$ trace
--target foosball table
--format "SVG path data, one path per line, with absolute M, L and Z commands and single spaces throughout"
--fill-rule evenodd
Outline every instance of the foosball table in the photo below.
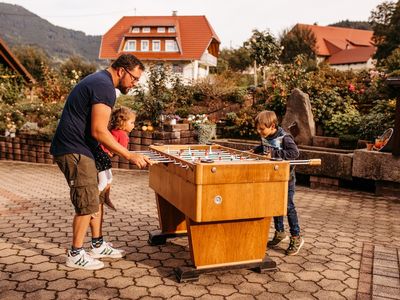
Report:
M 287 200 L 290 165 L 297 164 L 320 164 L 320 160 L 292 161 L 275 161 L 262 156 L 217 145 L 171 145 L 155 146 L 151 145 L 148 151 L 141 152 L 157 163 L 150 166 L 149 185 L 155 191 L 160 225 L 160 231 L 149 233 L 149 245 L 164 245 L 167 239 L 184 235 L 188 236 L 190 254 L 193 266 L 184 266 L 174 269 L 179 282 L 197 280 L 201 273 L 223 269 L 242 268 L 254 269 L 259 272 L 276 269 L 276 263 L 266 256 L 266 246 L 272 216 L 284 216 L 287 212 Z

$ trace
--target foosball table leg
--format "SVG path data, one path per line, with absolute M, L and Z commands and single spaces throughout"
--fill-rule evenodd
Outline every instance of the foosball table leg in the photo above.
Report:
M 165 244 L 167 239 L 169 238 L 173 238 L 178 237 L 187 236 L 187 233 L 163 233 L 160 231 L 154 231 L 149 233 L 148 244 L 152 246 L 163 245 Z
M 265 257 L 262 263 L 258 266 L 252 269 L 254 271 L 258 273 L 269 272 L 278 270 L 277 269 L 277 265 L 275 261 L 268 257 Z
M 190 282 L 197 281 L 200 275 L 204 273 L 219 271 L 226 271 L 234 269 L 249 269 L 259 273 L 268 272 L 277 270 L 276 263 L 270 257 L 265 257 L 263 261 L 254 263 L 247 263 L 231 265 L 215 267 L 203 268 L 199 269 L 192 267 L 187 266 L 175 268 L 174 271 L 176 278 L 179 283 L 184 282 Z

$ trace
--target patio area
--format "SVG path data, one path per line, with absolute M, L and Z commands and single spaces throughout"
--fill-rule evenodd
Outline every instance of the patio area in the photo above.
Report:
M 153 191 L 148 186 L 148 171 L 116 169 L 112 192 L 112 199 L 117 208 L 116 212 L 106 209 L 104 235 L 109 242 L 127 251 L 127 257 L 119 260 L 104 259 L 105 268 L 97 271 L 88 271 L 72 269 L 65 266 L 66 248 L 70 247 L 73 209 L 70 203 L 68 187 L 62 174 L 55 165 L 39 164 L 0 160 L 0 275 L 0 299 L 129 299 L 281 299 L 400 299 L 400 221 L 400 197 L 379 197 L 368 193 L 342 189 L 338 190 L 312 189 L 298 185 L 295 199 L 305 244 L 297 256 L 284 256 L 285 245 L 280 249 L 268 250 L 268 255 L 278 263 L 277 272 L 260 274 L 249 270 L 235 270 L 203 274 L 196 283 L 178 283 L 173 272 L 173 268 L 190 264 L 187 238 L 177 238 L 170 240 L 164 246 L 150 246 L 147 242 L 149 232 L 158 229 L 157 209 Z M 89 236 L 85 245 L 89 248 Z M 271 226 L 270 235 L 274 232 Z

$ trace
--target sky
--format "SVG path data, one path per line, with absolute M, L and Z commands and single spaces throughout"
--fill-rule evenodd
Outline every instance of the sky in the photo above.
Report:
M 252 29 L 269 30 L 277 37 L 286 29 L 290 28 L 297 23 L 312 24 L 316 23 L 322 26 L 348 19 L 352 21 L 367 21 L 372 10 L 385 0 L 249 0 L 145 0 L 139 1 L 129 0 L 45 0 L 0 0 L 2 2 L 20 5 L 44 19 L 55 25 L 84 32 L 89 35 L 102 35 L 106 32 L 123 16 L 142 16 L 171 15 L 174 10 L 179 15 L 205 15 L 221 41 L 221 48 L 231 47 L 236 48 L 240 47 L 252 34 Z

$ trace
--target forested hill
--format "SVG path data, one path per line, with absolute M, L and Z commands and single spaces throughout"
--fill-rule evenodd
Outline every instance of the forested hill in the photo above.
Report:
M 101 36 L 93 36 L 87 35 L 83 32 L 68 29 L 54 25 L 42 18 L 32 13 L 21 6 L 0 2 L 0 37 L 11 47 L 18 45 L 35 45 L 45 50 L 50 57 L 62 60 L 73 55 L 78 55 L 87 59 L 91 62 L 97 62 L 99 50 L 101 40 Z

